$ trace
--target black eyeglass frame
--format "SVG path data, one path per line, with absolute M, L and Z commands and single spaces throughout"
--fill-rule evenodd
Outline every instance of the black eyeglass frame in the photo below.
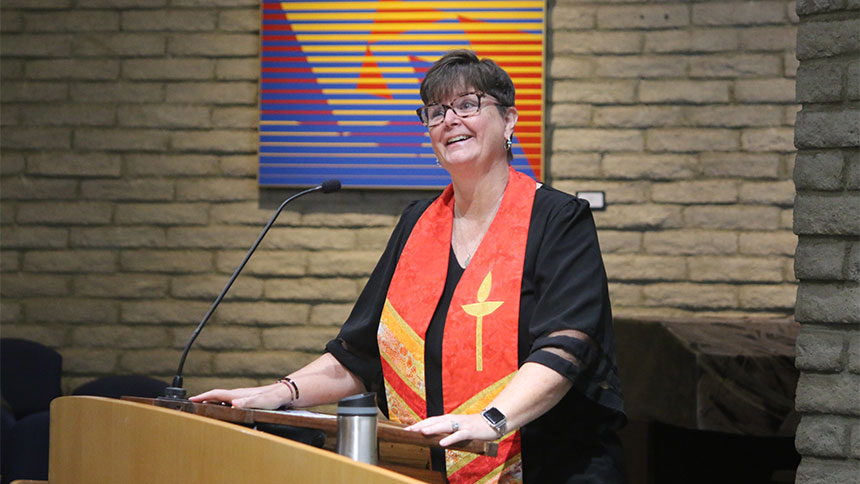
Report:
M 429 128 L 443 123 L 449 109 L 455 113 L 458 117 L 463 118 L 471 117 L 479 114 L 483 106 L 482 102 L 482 98 L 488 94 L 480 91 L 473 91 L 471 92 L 463 93 L 455 98 L 455 102 L 459 99 L 467 96 L 474 95 L 477 97 L 477 108 L 474 113 L 462 115 L 451 105 L 439 103 L 432 103 L 416 109 L 416 113 L 423 125 Z M 430 108 L 438 106 L 445 108 L 440 121 L 434 124 L 429 124 L 429 119 L 425 122 L 426 115 L 422 117 L 422 112 L 425 112 Z M 494 104 L 505 107 L 501 104 L 497 100 L 491 99 L 489 101 Z

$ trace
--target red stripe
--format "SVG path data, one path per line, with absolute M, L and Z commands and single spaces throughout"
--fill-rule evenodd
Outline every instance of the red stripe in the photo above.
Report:
M 426 415 L 426 401 L 416 393 L 400 378 L 395 376 L 387 382 L 392 386 L 394 390 L 413 411 L 423 419 Z M 397 375 L 385 359 L 380 358 L 383 368 L 383 373 L 387 375 Z

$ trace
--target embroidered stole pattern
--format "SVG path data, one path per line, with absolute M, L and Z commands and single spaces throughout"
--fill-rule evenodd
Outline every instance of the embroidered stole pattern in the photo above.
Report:
M 442 378 L 445 413 L 472 414 L 480 412 L 497 396 L 512 378 L 518 367 L 517 357 L 519 302 L 527 236 L 536 185 L 531 178 L 509 168 L 509 178 L 504 197 L 488 230 L 455 289 L 447 314 L 442 345 Z M 413 229 L 400 257 L 385 302 L 377 334 L 382 363 L 389 415 L 392 420 L 411 424 L 427 417 L 424 360 L 424 336 L 442 293 L 447 275 L 453 220 L 453 188 L 449 185 L 421 216 Z M 450 450 L 446 451 L 446 465 L 449 482 L 455 484 L 522 482 L 520 434 L 518 430 L 505 436 L 500 440 L 498 457 L 494 458 Z

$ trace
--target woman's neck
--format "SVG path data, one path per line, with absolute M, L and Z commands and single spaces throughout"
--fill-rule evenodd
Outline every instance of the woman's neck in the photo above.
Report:
M 459 176 L 452 174 L 452 178 L 455 203 L 454 209 L 455 217 L 479 220 L 493 214 L 496 210 L 505 190 L 509 176 L 507 163 L 495 163 L 487 172 L 477 176 Z

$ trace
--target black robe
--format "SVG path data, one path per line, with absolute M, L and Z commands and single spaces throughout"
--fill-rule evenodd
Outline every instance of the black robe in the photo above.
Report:
M 519 314 L 518 361 L 541 363 L 573 381 L 573 387 L 557 405 L 522 429 L 522 452 L 525 484 L 577 483 L 592 482 L 608 483 L 624 482 L 623 457 L 615 430 L 624 425 L 623 401 L 615 363 L 613 330 L 607 282 L 592 216 L 587 202 L 544 185 L 536 191 L 527 240 Z M 421 215 L 433 200 L 422 200 L 410 204 L 404 211 L 377 265 L 337 338 L 327 344 L 326 349 L 362 381 L 368 390 L 376 392 L 380 408 L 387 416 L 387 408 L 381 363 L 376 337 L 379 320 L 390 282 L 406 240 Z M 448 306 L 463 270 L 451 250 L 445 289 L 425 335 L 425 374 L 428 416 L 441 415 L 443 411 L 441 368 L 442 337 Z M 565 329 L 580 330 L 590 336 L 590 342 L 550 334 Z M 561 349 L 577 358 L 578 365 L 551 352 L 545 348 Z M 433 452 L 433 468 L 444 470 L 442 452 Z

